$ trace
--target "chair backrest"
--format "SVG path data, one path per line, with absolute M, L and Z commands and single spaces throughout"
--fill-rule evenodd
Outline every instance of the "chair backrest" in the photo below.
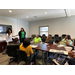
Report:
M 57 34 L 54 35 L 54 40 L 59 40 L 59 35 Z
M 31 40 L 32 40 L 37 36 L 34 34 L 32 35 L 31 36 Z
M 16 57 L 17 55 L 17 49 L 19 49 L 19 44 L 15 44 L 13 45 L 7 45 L 7 52 L 8 56 Z
M 44 33 L 41 38 L 43 43 L 44 42 L 45 42 L 47 37 L 46 36 Z
M 42 36 L 46 36 L 44 33 Z
M 30 37 L 36 38 L 35 37 L 37 36 L 35 34 Z
M 24 61 L 28 61 L 28 58 L 26 52 L 21 50 L 17 49 L 17 54 L 20 60 Z
M 54 37 L 57 38 L 60 36 L 57 34 L 55 34 Z
M 66 35 L 67 34 L 62 34 L 62 39 L 64 39 Z
M 41 35 L 37 35 L 40 37 L 41 39 Z

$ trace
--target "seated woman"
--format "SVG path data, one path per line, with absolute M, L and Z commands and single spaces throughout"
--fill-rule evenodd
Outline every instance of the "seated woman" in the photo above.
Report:
M 57 58 L 57 54 L 49 52 L 48 53 L 48 57 L 51 58 Z M 50 35 L 48 35 L 46 41 L 46 43 L 53 44 L 53 40 L 52 40 Z M 45 56 L 46 58 L 46 55 Z
M 53 42 L 50 35 L 48 35 L 46 39 L 46 43 L 53 44 Z
M 34 38 L 34 42 L 35 44 L 39 44 L 41 41 L 41 39 L 38 35 Z
M 26 38 L 25 40 L 24 38 L 23 45 L 22 43 L 19 47 L 19 49 L 26 52 L 27 54 L 28 59 L 30 59 L 31 57 L 33 64 L 35 60 L 35 58 L 37 54 L 35 56 L 35 53 L 33 51 L 31 46 L 30 45 L 30 40 Z
M 70 35 L 65 35 L 67 36 L 58 43 L 58 44 L 67 46 L 68 45 L 72 45 L 72 43 Z

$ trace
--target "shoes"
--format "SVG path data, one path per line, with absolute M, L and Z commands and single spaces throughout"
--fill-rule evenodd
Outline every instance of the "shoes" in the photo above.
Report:
M 32 64 L 33 65 L 35 65 L 34 61 Z
M 33 62 L 32 62 L 29 64 L 26 65 L 35 65 L 35 63 Z

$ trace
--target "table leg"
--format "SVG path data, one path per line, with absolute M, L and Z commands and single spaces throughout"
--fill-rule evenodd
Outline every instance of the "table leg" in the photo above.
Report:
M 47 64 L 47 59 L 48 53 L 46 51 L 46 66 Z
M 42 50 L 42 65 L 44 65 L 44 55 Z

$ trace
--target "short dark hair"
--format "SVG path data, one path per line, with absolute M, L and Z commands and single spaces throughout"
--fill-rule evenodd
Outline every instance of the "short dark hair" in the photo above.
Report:
M 24 38 L 23 45 L 25 48 L 29 46 L 30 45 L 30 41 L 27 37 L 25 40 Z

